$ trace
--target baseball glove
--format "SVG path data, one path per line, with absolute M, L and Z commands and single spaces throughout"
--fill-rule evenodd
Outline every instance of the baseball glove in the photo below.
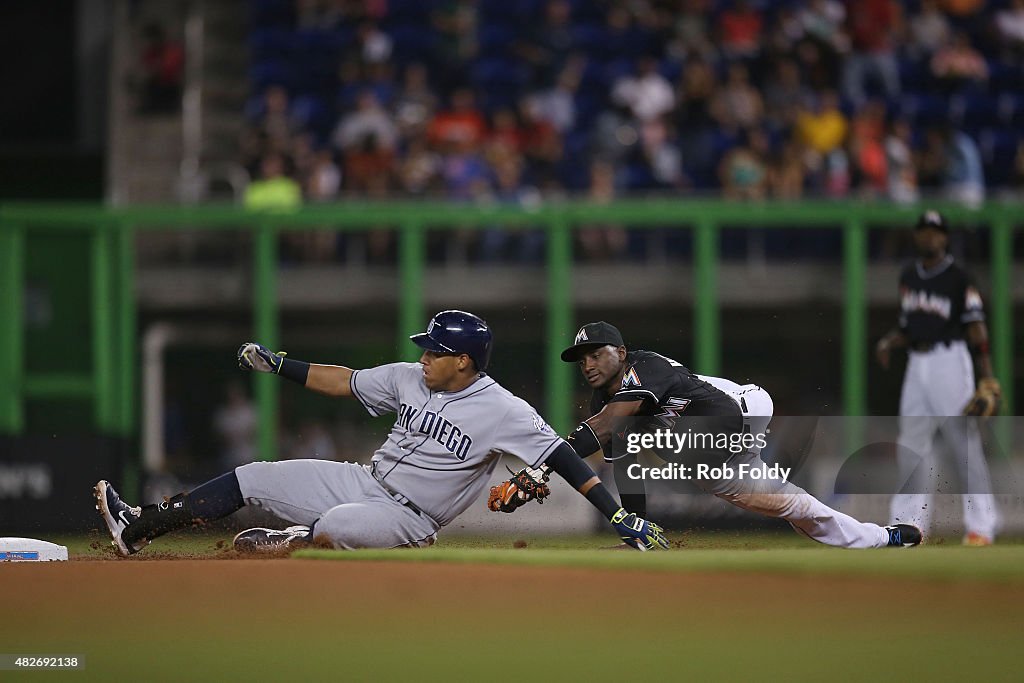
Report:
M 508 471 L 513 476 L 499 485 L 491 487 L 487 505 L 491 511 L 511 513 L 521 506 L 534 499 L 542 504 L 545 498 L 549 496 L 551 492 L 547 482 L 551 474 L 547 470 L 526 468 L 518 472 Z
M 1001 386 L 995 378 L 988 377 L 981 379 L 975 392 L 963 410 L 963 415 L 987 418 L 995 414 L 999 409 L 1001 398 Z

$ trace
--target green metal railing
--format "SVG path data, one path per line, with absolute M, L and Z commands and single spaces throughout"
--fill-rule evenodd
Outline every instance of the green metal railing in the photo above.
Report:
M 136 207 L 120 209 L 92 206 L 0 205 L 0 432 L 18 434 L 24 430 L 24 401 L 28 398 L 84 396 L 92 399 L 99 432 L 128 436 L 136 433 L 136 368 L 138 364 L 134 286 L 133 240 L 138 231 L 175 229 L 237 230 L 246 225 L 254 233 L 254 337 L 272 348 L 279 344 L 279 315 L 276 292 L 277 232 L 295 230 L 356 230 L 382 224 L 396 226 L 399 234 L 398 331 L 396 346 L 398 357 L 415 358 L 406 336 L 422 329 L 426 316 L 422 294 L 426 229 L 504 225 L 538 225 L 546 230 L 547 293 L 545 411 L 552 425 L 564 433 L 571 424 L 572 366 L 558 361 L 558 352 L 573 331 L 571 231 L 582 225 L 618 223 L 637 228 L 674 226 L 694 231 L 694 367 L 707 374 L 718 373 L 721 358 L 717 274 L 720 229 L 733 226 L 807 228 L 832 227 L 843 231 L 844 306 L 842 364 L 844 413 L 862 416 L 866 410 L 867 333 L 866 278 L 868 228 L 911 225 L 920 207 L 814 201 L 795 204 L 734 204 L 709 200 L 625 200 L 606 206 L 571 201 L 530 210 L 431 203 L 353 203 L 308 207 L 293 213 L 252 213 L 236 207 Z M 80 374 L 26 374 L 24 367 L 24 261 L 27 232 L 40 228 L 89 231 L 91 247 L 92 372 Z M 991 225 L 991 292 L 989 308 L 995 373 L 1004 380 L 1006 412 L 1013 412 L 1013 344 L 1011 280 L 1012 236 L 1023 205 L 993 203 L 976 212 L 955 206 L 939 206 L 955 224 L 966 221 Z M 260 420 L 259 453 L 265 460 L 274 458 L 278 383 L 268 376 L 256 377 L 256 393 Z

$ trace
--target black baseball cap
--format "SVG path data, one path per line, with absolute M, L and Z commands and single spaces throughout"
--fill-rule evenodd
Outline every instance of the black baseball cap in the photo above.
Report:
M 914 230 L 926 228 L 934 228 L 939 230 L 944 233 L 949 234 L 949 229 L 948 222 L 942 214 L 935 210 L 925 210 L 919 217 Z
M 574 344 L 563 351 L 560 356 L 563 361 L 572 363 L 578 361 L 580 356 L 589 351 L 607 345 L 618 347 L 624 345 L 621 334 L 615 326 L 603 321 L 586 324 L 579 329 L 574 338 Z

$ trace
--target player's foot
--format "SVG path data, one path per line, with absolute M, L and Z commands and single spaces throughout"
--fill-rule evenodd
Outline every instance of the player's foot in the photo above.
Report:
M 137 552 L 149 542 L 144 543 L 137 547 L 126 544 L 122 539 L 122 533 L 129 525 L 138 520 L 141 514 L 141 508 L 130 506 L 121 500 L 120 496 L 106 480 L 100 480 L 94 488 L 94 493 L 97 503 L 96 507 L 104 521 L 112 540 L 111 544 L 115 547 L 120 555 L 127 556 Z
M 290 526 L 283 530 L 277 530 L 265 528 L 254 528 L 243 531 L 235 536 L 233 542 L 234 549 L 239 552 L 250 553 L 273 553 L 289 551 L 307 545 L 311 542 L 309 526 Z
M 989 536 L 975 532 L 969 532 L 962 540 L 962 545 L 977 547 L 989 546 L 993 544 L 993 539 Z
M 907 524 L 894 524 L 883 528 L 889 533 L 888 547 L 899 547 L 904 548 L 919 545 L 922 541 L 922 533 L 917 527 Z

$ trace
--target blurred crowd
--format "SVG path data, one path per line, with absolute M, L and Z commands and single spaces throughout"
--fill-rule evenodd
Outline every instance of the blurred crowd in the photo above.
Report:
M 623 194 L 712 193 L 739 200 L 858 197 L 907 202 L 935 193 L 975 206 L 994 192 L 1012 192 L 1024 186 L 1024 1 L 938 0 L 783 0 L 252 0 L 249 35 L 251 92 L 242 151 L 253 179 L 245 199 L 250 206 L 292 206 L 353 196 L 371 199 L 433 197 L 451 201 L 529 204 L 564 195 L 586 196 L 603 203 Z M 537 232 L 494 228 L 472 241 L 473 256 L 482 260 L 539 258 L 543 244 Z M 598 261 L 622 255 L 628 235 L 616 225 L 579 232 L 576 250 L 582 258 Z M 286 251 L 301 260 L 331 260 L 339 247 L 333 235 L 294 235 Z M 369 260 L 393 257 L 393 242 L 384 232 L 364 244 Z

